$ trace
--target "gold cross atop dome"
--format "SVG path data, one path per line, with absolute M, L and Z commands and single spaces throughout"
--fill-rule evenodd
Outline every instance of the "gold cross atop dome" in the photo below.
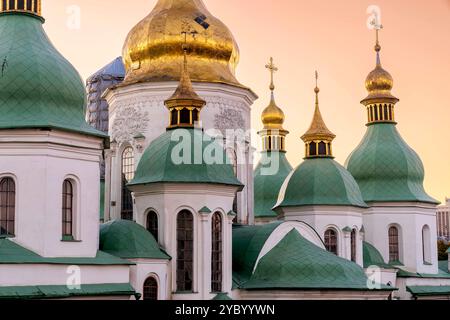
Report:
M 315 77 L 316 85 L 314 91 L 316 96 L 315 99 L 315 109 L 313 119 L 309 129 L 301 138 L 305 142 L 306 148 L 306 157 L 332 157 L 332 151 L 331 144 L 336 136 L 328 129 L 324 121 L 320 111 L 319 104 L 319 96 L 320 90 L 318 86 L 318 73 L 316 70 Z
M 263 140 L 263 147 L 264 151 L 285 151 L 285 137 L 289 132 L 284 129 L 283 126 L 285 119 L 285 115 L 281 108 L 278 107 L 275 101 L 274 92 L 275 88 L 274 81 L 274 75 L 278 70 L 274 63 L 273 57 L 271 57 L 268 64 L 264 67 L 270 71 L 270 81 L 271 99 L 269 105 L 264 110 L 261 117 L 264 128 L 259 133 Z

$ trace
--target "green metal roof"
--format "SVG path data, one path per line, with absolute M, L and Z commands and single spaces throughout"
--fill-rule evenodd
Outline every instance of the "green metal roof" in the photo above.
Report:
M 249 280 L 241 285 L 241 287 L 249 290 L 254 289 L 331 289 L 338 290 L 342 289 L 355 290 L 369 290 L 367 283 L 368 280 L 363 269 L 355 263 L 337 256 L 315 245 L 301 236 L 297 230 L 293 229 L 268 253 L 260 260 L 254 273 Z M 394 290 L 392 289 L 382 285 L 382 290 Z
M 443 261 L 439 261 L 438 264 L 439 270 L 447 273 L 450 273 L 449 268 L 449 266 L 450 262 L 447 260 L 441 260 Z
M 356 182 L 350 173 L 342 166 L 331 158 L 315 158 L 311 159 L 306 159 L 301 165 L 297 167 L 292 175 L 285 182 L 280 192 L 280 201 L 276 207 L 291 207 L 315 205 L 323 205 L 352 206 L 366 208 L 367 204 L 363 201 L 360 190 Z
M 0 129 L 35 128 L 58 129 L 102 137 L 108 137 L 103 133 L 98 131 L 87 124 L 85 120 L 85 110 L 86 106 L 85 89 L 81 78 L 75 69 L 54 47 L 48 38 L 43 28 L 41 20 L 29 15 L 17 13 L 0 14 L 0 114 Z
M 124 296 L 133 295 L 136 293 L 132 286 L 128 283 L 120 284 L 110 283 L 112 284 L 89 284 L 81 285 L 79 289 L 70 289 L 65 285 L 26 286 L 0 287 L 0 299 L 45 299 L 66 298 L 75 297 L 98 296 Z
M 276 205 L 280 189 L 286 178 L 293 169 L 289 163 L 284 152 L 270 151 L 261 152 L 262 157 L 254 172 L 254 210 L 256 218 L 270 217 L 277 218 L 277 213 L 271 209 Z M 278 161 L 278 171 L 274 174 L 265 174 L 265 171 L 269 171 L 274 161 Z
M 255 226 L 233 225 L 233 236 L 232 251 L 233 257 L 232 261 L 233 265 L 233 277 L 235 282 L 239 283 L 247 281 L 251 276 L 259 255 L 266 241 L 275 229 L 282 224 L 282 221 L 268 224 Z
M 91 265 L 130 265 L 131 263 L 101 251 L 98 251 L 96 257 L 90 258 L 77 257 L 75 258 L 45 258 L 31 251 L 8 239 L 0 239 L 0 264 L 46 264 Z
M 232 301 L 232 298 L 229 297 L 227 293 L 221 293 L 217 294 L 212 300 L 215 301 Z
M 205 206 L 199 210 L 200 213 L 209 214 L 213 212 L 207 207 Z
M 381 254 L 374 246 L 367 242 L 363 242 L 363 260 L 364 268 L 368 268 L 372 266 L 377 266 L 381 268 L 393 269 L 393 266 L 390 265 L 386 263 L 385 262 Z
M 415 296 L 421 297 L 422 296 L 436 296 L 449 295 L 450 297 L 450 286 L 407 286 L 407 291 L 408 291 Z
M 405 201 L 422 202 L 434 204 L 440 203 L 428 195 L 425 191 L 423 186 L 424 176 L 424 168 L 422 162 L 416 152 L 411 148 L 407 144 L 400 135 L 395 124 L 382 123 L 370 125 L 361 143 L 353 152 L 347 160 L 347 168 L 359 184 L 363 197 L 366 202 L 400 202 Z
M 140 161 L 134 178 L 129 185 L 137 185 L 166 182 L 167 183 L 198 183 L 231 185 L 236 186 L 243 187 L 235 176 L 233 168 L 223 148 L 205 135 L 200 129 L 177 129 L 175 130 L 169 130 L 151 143 L 144 153 Z M 217 159 L 219 163 L 207 163 L 210 160 L 201 155 L 215 154 L 212 150 L 221 150 L 222 155 L 217 155 Z M 183 160 L 182 163 L 177 163 L 178 159 Z M 181 145 L 186 146 L 186 149 L 181 148 Z
M 103 251 L 115 256 L 126 259 L 140 258 L 151 259 L 170 259 L 170 257 L 162 250 L 152 234 L 140 225 L 134 222 L 126 220 L 114 220 L 102 225 L 100 231 L 100 249 Z

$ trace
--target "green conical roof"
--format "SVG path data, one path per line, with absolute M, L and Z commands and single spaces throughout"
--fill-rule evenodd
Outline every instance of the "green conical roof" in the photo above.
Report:
M 147 231 L 144 227 L 134 222 L 126 220 L 115 220 L 101 225 L 100 232 L 100 250 L 115 256 L 126 259 L 140 258 L 151 259 L 171 259 L 166 253 L 162 251 L 159 245 L 151 233 Z
M 254 207 L 255 217 L 259 218 L 266 217 L 272 217 L 276 218 L 277 214 L 272 209 L 277 202 L 279 191 L 286 178 L 293 169 L 286 158 L 286 154 L 284 152 L 270 151 L 262 152 L 262 157 L 254 172 Z M 276 172 L 270 172 L 270 170 L 274 161 L 278 161 L 278 165 L 273 168 L 277 168 Z
M 301 236 L 297 230 L 294 229 L 284 237 L 271 251 L 261 258 L 249 280 L 241 284 L 240 287 L 250 290 L 255 289 L 335 289 L 368 290 L 367 283 L 367 278 L 363 269 L 358 265 L 348 260 L 339 257 L 315 245 Z
M 130 182 L 129 186 L 164 182 L 167 183 L 195 183 L 218 184 L 230 185 L 242 187 L 242 184 L 237 180 L 232 167 L 223 148 L 205 135 L 198 129 L 177 129 L 167 131 L 151 143 L 144 153 L 140 161 L 133 180 Z M 211 160 L 207 155 L 212 155 Z
M 363 200 L 358 186 L 355 180 L 349 172 L 341 165 L 331 158 L 312 158 L 306 160 L 299 166 L 295 170 L 286 180 L 281 188 L 277 207 L 290 207 L 318 205 L 352 206 L 365 208 L 367 205 Z
M 106 135 L 90 127 L 85 121 L 85 89 L 82 81 L 78 73 L 74 68 L 54 47 L 48 38 L 42 26 L 43 20 L 39 17 L 24 13 L 10 12 L 0 14 L 0 129 L 31 128 L 54 128 L 103 137 Z
M 424 168 L 422 162 L 416 152 L 403 140 L 394 124 L 385 123 L 370 125 L 361 143 L 350 156 L 347 162 L 347 167 L 358 183 L 362 193 L 363 199 L 367 202 L 422 202 L 436 204 L 439 202 L 429 196 L 425 191 L 423 186 L 424 176 Z

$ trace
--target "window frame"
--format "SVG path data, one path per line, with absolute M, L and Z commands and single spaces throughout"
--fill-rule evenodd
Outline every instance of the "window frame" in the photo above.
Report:
M 400 232 L 399 227 L 395 225 L 390 225 L 388 231 L 388 258 L 389 263 L 398 262 L 400 262 Z M 392 231 L 395 230 L 395 235 Z
M 338 256 L 339 254 L 339 235 L 336 229 L 331 227 L 329 228 L 327 228 L 324 234 L 324 241 L 325 249 L 329 252 L 333 253 Z M 327 239 L 332 239 L 332 237 L 326 233 L 328 233 L 333 231 L 335 239 L 335 243 L 327 243 Z M 333 247 L 335 247 L 335 252 L 330 249 Z
M 223 292 L 224 268 L 224 219 L 222 213 L 216 211 L 211 218 L 211 293 L 218 293 Z M 218 225 L 218 229 L 216 228 Z M 217 268 L 214 266 L 218 266 Z
M 193 212 L 187 208 L 179 211 L 176 217 L 176 230 L 175 234 L 176 240 L 176 259 L 175 278 L 176 292 L 181 293 L 194 293 L 195 277 L 195 256 L 196 252 L 195 247 L 195 220 Z M 180 216 L 184 214 L 188 214 L 190 218 L 189 220 L 185 218 L 183 222 L 183 230 L 180 224 Z M 191 222 L 190 228 L 186 228 L 186 222 Z M 180 242 L 183 242 L 183 250 L 180 249 Z M 186 276 L 190 276 L 190 283 L 186 280 Z M 181 275 L 180 272 L 184 272 L 183 279 L 180 279 Z M 184 233 L 182 236 L 180 233 L 182 229 Z M 190 236 L 186 233 L 190 231 Z M 183 268 L 179 268 L 182 263 Z
M 62 200 L 61 204 L 62 222 L 62 230 L 61 235 L 62 237 L 62 241 L 75 241 L 75 235 L 76 217 L 77 219 L 76 210 L 76 182 L 70 178 L 66 178 L 63 182 L 62 189 Z M 70 196 L 70 205 L 71 206 L 67 207 L 68 196 Z M 66 232 L 68 224 L 70 227 L 70 234 Z M 67 213 L 70 212 L 70 220 L 67 220 Z M 70 186 L 70 192 L 66 191 L 67 186 Z
M 155 301 L 159 300 L 159 283 L 158 278 L 154 275 L 149 275 L 145 280 L 142 287 L 142 300 L 147 301 Z M 146 294 L 146 289 L 149 290 L 147 289 L 152 288 L 154 291 L 155 295 L 151 297 L 147 298 L 148 297 Z M 154 286 L 146 285 L 150 281 L 155 281 L 151 284 L 154 284 Z M 156 291 L 155 289 L 156 286 Z
M 131 181 L 134 177 L 135 172 L 136 168 L 135 157 L 135 153 L 133 147 L 128 145 L 123 148 L 121 153 L 120 160 L 121 161 L 120 172 L 121 186 L 120 193 L 121 197 L 120 214 L 121 219 L 126 220 L 132 221 L 134 217 L 133 214 L 134 208 L 132 193 L 126 186 L 127 183 Z
M 154 210 L 153 209 L 149 209 L 147 212 L 146 216 L 146 220 L 145 222 L 147 231 L 151 233 L 157 242 L 159 243 L 159 217 L 158 213 Z M 156 219 L 156 227 L 154 226 L 152 226 L 156 228 L 153 228 L 155 232 L 156 233 L 153 233 L 149 225 L 149 218 L 150 216 L 154 216 Z
M 0 229 L 0 238 L 14 238 L 16 235 L 17 229 L 16 225 L 17 221 L 16 217 L 17 207 L 17 186 L 16 179 L 9 175 L 0 176 L 0 228 L 2 224 L 6 224 L 5 233 L 2 233 Z M 6 203 L 4 207 L 2 204 L 3 193 L 6 193 Z M 5 191 L 2 190 L 4 181 L 6 181 L 7 185 Z M 7 212 L 2 215 L 3 208 Z M 7 216 L 6 219 L 2 219 L 2 216 Z M 12 233 L 10 227 L 12 224 Z M 14 203 L 11 206 L 10 202 Z M 12 220 L 9 216 L 12 215 Z M 12 209 L 12 214 L 10 212 Z

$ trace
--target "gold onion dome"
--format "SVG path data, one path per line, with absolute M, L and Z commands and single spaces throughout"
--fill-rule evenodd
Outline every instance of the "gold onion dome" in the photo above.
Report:
M 374 101 L 378 102 L 380 99 L 384 101 L 387 99 L 397 101 L 399 100 L 390 93 L 393 88 L 394 80 L 390 73 L 384 69 L 383 69 L 380 56 L 381 46 L 379 42 L 378 35 L 379 30 L 377 28 L 377 38 L 375 47 L 376 55 L 376 66 L 374 70 L 370 72 L 366 79 L 365 86 L 369 94 L 362 102 L 364 103 L 366 102 L 371 103 Z
M 235 70 L 239 61 L 239 48 L 230 30 L 219 20 L 211 15 L 201 0 L 159 0 L 152 12 L 132 29 L 128 35 L 123 48 L 123 57 L 127 73 L 123 83 L 171 81 L 179 81 L 179 72 L 183 59 L 181 48 L 184 42 L 179 36 L 182 31 L 193 36 L 188 36 L 189 53 L 190 57 L 189 66 L 189 71 L 192 81 L 201 82 L 213 82 L 224 83 L 241 86 L 235 77 Z
M 274 79 L 274 73 L 278 71 L 278 69 L 273 62 L 273 58 L 270 58 L 270 62 L 265 67 L 270 71 L 271 77 L 271 82 L 270 86 L 271 94 L 271 100 L 269 104 L 263 111 L 261 118 L 265 130 L 280 130 L 284 131 L 283 126 L 285 119 L 285 115 L 282 109 L 278 107 L 275 101 L 274 90 L 275 90 Z

